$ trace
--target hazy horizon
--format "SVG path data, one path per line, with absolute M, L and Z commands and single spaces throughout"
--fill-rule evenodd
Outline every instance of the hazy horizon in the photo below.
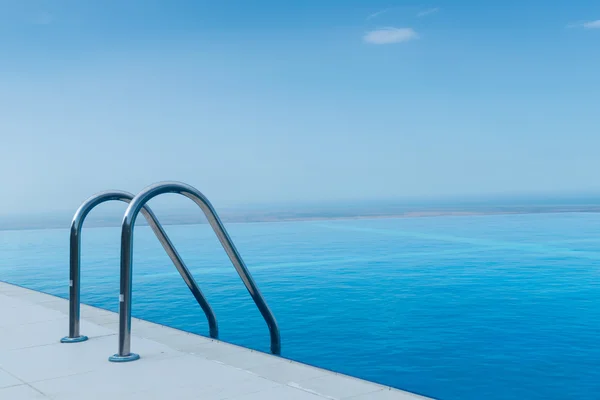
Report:
M 592 205 L 600 202 L 600 192 L 574 192 L 560 193 L 547 192 L 543 193 L 494 193 L 482 195 L 426 196 L 416 196 L 372 198 L 354 198 L 298 201 L 291 200 L 274 202 L 265 201 L 245 202 L 241 200 L 229 202 L 215 202 L 207 196 L 216 209 L 233 211 L 313 209 L 326 207 L 361 207 L 370 208 L 394 206 L 406 206 L 426 209 L 432 207 L 488 206 L 493 207 L 508 205 L 540 206 L 545 205 Z M 190 211 L 197 210 L 197 206 L 191 201 L 183 196 L 172 194 L 165 194 L 152 200 L 149 204 L 162 210 L 171 213 L 181 211 L 185 213 Z M 79 205 L 86 200 L 88 196 L 80 201 L 73 209 L 64 207 L 55 209 L 32 208 L 25 211 L 5 213 L 0 209 L 0 217 L 30 215 L 44 215 L 49 216 L 56 215 L 73 214 Z M 113 202 L 100 205 L 93 213 L 101 215 L 114 214 L 115 209 L 125 209 L 126 205 L 121 202 Z
M 600 193 L 599 169 L 600 71 L 600 3 L 592 0 L 546 2 L 538 0 L 493 3 L 470 0 L 441 0 L 427 6 L 396 1 L 232 1 L 228 2 L 179 0 L 169 2 L 107 1 L 100 3 L 26 0 L 0 3 L 1 60 L 0 67 L 0 180 L 4 188 L 0 201 L 0 216 L 74 211 L 84 199 L 99 191 L 113 188 L 135 192 L 159 180 L 179 180 L 199 188 L 220 208 L 265 204 L 296 204 L 377 199 L 483 197 L 509 193 L 542 196 L 546 193 Z M 176 209 L 184 203 L 168 198 L 157 202 Z
M 411 199 L 391 199 L 327 202 L 260 204 L 228 207 L 214 204 L 222 220 L 227 223 L 262 222 L 278 222 L 319 219 L 376 218 L 407 218 L 432 216 L 485 215 L 517 213 L 521 214 L 571 212 L 600 212 L 600 194 L 595 195 L 499 196 L 461 198 Z M 180 225 L 206 223 L 203 214 L 193 202 L 182 196 L 166 195 L 161 199 L 154 199 L 149 204 L 163 225 Z M 41 212 L 34 210 L 25 214 L 0 214 L 0 230 L 44 229 L 67 228 L 76 209 L 70 210 Z M 98 206 L 86 219 L 86 227 L 115 227 L 120 225 L 126 205 L 121 202 L 110 202 Z M 138 220 L 138 225 L 147 225 L 141 216 Z

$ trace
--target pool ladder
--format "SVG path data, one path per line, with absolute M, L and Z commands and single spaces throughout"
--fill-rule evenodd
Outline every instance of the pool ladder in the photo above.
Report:
M 69 335 L 60 340 L 64 343 L 76 343 L 89 339 L 80 333 L 80 276 L 81 232 L 85 218 L 93 208 L 102 203 L 115 200 L 129 203 L 123 218 L 121 229 L 120 280 L 119 313 L 118 352 L 108 359 L 114 362 L 125 362 L 139 359 L 139 355 L 131 352 L 131 314 L 132 292 L 133 230 L 137 216 L 141 212 L 145 218 L 207 317 L 210 337 L 218 339 L 218 327 L 215 314 L 186 265 L 168 237 L 155 215 L 146 203 L 156 196 L 167 193 L 180 194 L 191 199 L 200 207 L 264 319 L 269 329 L 270 337 L 270 349 L 273 354 L 280 355 L 281 349 L 279 328 L 273 315 L 219 217 L 210 202 L 201 192 L 189 185 L 178 182 L 160 182 L 146 188 L 135 196 L 125 191 L 107 191 L 98 193 L 86 200 L 77 210 L 72 221 L 70 232 L 70 270 L 69 293 Z

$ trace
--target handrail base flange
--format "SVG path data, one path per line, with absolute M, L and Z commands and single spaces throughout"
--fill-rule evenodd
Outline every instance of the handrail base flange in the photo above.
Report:
M 84 335 L 79 335 L 81 336 L 73 337 L 64 337 L 59 341 L 62 343 L 76 343 L 83 342 L 88 340 L 88 337 Z
M 109 357 L 109 361 L 112 362 L 122 363 L 123 362 L 129 362 L 134 361 L 140 359 L 139 355 L 135 353 L 130 353 L 130 354 L 123 356 L 117 354 L 113 354 L 115 355 Z

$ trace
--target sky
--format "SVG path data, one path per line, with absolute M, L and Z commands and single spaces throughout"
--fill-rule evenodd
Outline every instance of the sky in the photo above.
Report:
M 3 187 L 0 199 L 0 215 L 73 210 L 88 196 L 104 189 L 138 190 L 160 180 L 180 180 L 199 188 L 218 206 L 276 203 L 557 193 L 600 193 L 600 4 L 597 0 L 509 1 L 450 0 L 427 2 L 365 0 L 211 1 L 158 1 L 0 0 L 0 177 Z

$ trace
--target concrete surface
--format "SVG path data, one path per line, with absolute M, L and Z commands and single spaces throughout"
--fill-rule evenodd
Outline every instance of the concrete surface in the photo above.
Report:
M 118 314 L 82 304 L 81 332 L 91 339 L 83 343 L 62 344 L 58 342 L 68 331 L 68 300 L 0 282 L 0 399 L 12 400 L 33 399 L 67 400 L 72 399 L 126 399 L 135 400 L 170 399 L 295 400 L 371 400 L 417 400 L 423 397 L 343 375 L 137 319 L 132 321 L 132 350 L 141 355 L 141 360 L 128 363 L 110 363 L 107 358 L 117 351 Z

